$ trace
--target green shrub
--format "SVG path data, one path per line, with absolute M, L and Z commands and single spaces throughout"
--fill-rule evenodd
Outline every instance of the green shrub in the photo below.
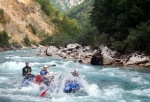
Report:
M 52 18 L 55 17 L 55 14 L 57 10 L 55 8 L 50 2 L 49 0 L 34 0 L 37 2 L 41 5 L 41 9 L 45 12 L 45 14 Z
M 9 39 L 10 39 L 6 31 L 2 31 L 1 33 L 0 31 L 0 47 L 6 47 L 10 45 L 9 43 Z
M 148 53 L 150 53 L 150 22 L 146 22 L 148 23 L 142 23 L 139 25 L 134 29 L 130 29 L 130 33 L 126 41 L 127 44 L 129 45 L 128 48 L 140 51 L 144 51 Z
M 0 9 L 0 23 L 4 23 L 5 25 L 6 22 L 4 16 L 4 10 L 2 9 Z
M 31 29 L 33 34 L 36 34 L 36 30 L 37 30 L 35 26 L 33 26 L 30 22 L 29 26 Z
M 57 33 L 52 37 L 51 44 L 52 45 L 59 46 L 63 46 L 64 47 L 68 44 L 72 42 L 72 41 L 69 35 L 67 34 L 63 34 Z
M 24 39 L 24 44 L 28 46 L 31 46 L 31 42 L 26 34 L 26 37 Z
M 52 37 L 47 35 L 48 36 L 44 38 L 40 43 L 40 44 L 45 45 L 50 45 L 51 43 Z
M 125 45 L 123 41 L 117 41 L 113 40 L 115 41 L 111 41 L 111 49 L 113 49 L 121 53 L 123 53 L 125 48 Z
M 99 44 L 97 37 L 98 32 L 96 28 L 96 27 L 87 26 L 87 28 L 84 28 L 74 39 L 74 41 L 81 44 L 82 45 L 89 45 L 93 46 L 97 45 L 98 42 Z

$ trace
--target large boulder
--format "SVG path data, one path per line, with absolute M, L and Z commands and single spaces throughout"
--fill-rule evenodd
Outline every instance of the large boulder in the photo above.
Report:
M 104 55 L 109 55 L 107 56 L 113 57 L 116 53 L 116 51 L 113 51 L 106 46 L 102 45 L 101 44 L 100 48 L 102 51 L 103 56 Z
M 44 47 L 39 47 L 41 48 L 39 52 L 41 53 L 38 55 L 42 56 L 46 55 L 46 51 L 47 47 L 43 46 Z
M 5 51 L 1 48 L 0 47 L 0 52 L 4 52 Z
M 91 62 L 91 58 L 81 58 L 83 59 L 79 60 L 79 63 L 83 63 L 88 64 Z
M 98 50 L 92 57 L 91 62 L 92 65 L 109 65 L 114 63 L 114 59 L 111 57 L 114 55 L 113 51 L 112 51 L 106 47 L 102 47 L 104 48 Z
M 101 45 L 100 47 L 102 51 L 103 59 L 103 65 L 109 65 L 114 63 L 114 59 L 111 57 L 113 56 L 117 53 L 114 51 L 113 51 L 106 46 Z
M 69 44 L 67 45 L 67 49 L 78 49 L 83 47 L 79 44 L 75 43 L 76 44 Z
M 135 54 L 131 54 L 133 55 L 129 58 L 128 59 L 126 64 L 128 65 L 132 65 L 137 64 L 135 65 L 144 64 L 148 62 L 149 62 L 149 57 L 141 55 Z
M 46 54 L 47 56 L 51 56 L 57 52 L 58 50 L 59 49 L 54 46 L 51 46 L 46 49 Z
M 32 44 L 31 43 L 31 48 L 34 49 L 38 48 L 37 47 L 36 45 Z
M 85 51 L 90 52 L 92 50 L 91 47 L 92 46 L 84 46 L 83 49 L 83 51 L 87 52 Z
M 150 67 L 150 62 L 149 62 L 145 64 L 145 67 Z
M 91 64 L 94 65 L 102 65 L 103 63 L 103 57 L 101 53 L 101 50 L 99 50 L 92 56 L 91 60 Z
M 106 55 L 103 55 L 103 65 L 110 65 L 114 63 L 114 59 L 110 56 Z

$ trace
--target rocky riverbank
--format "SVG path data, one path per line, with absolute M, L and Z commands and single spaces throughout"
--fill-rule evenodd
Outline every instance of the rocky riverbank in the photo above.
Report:
M 98 48 L 93 50 L 90 46 L 82 46 L 79 44 L 69 44 L 64 48 L 65 47 L 48 46 L 49 47 L 41 46 L 41 45 L 37 47 L 38 46 L 32 45 L 31 47 L 19 46 L 12 46 L 4 48 L 0 48 L 0 52 L 11 50 L 26 49 L 33 49 L 40 48 L 39 55 L 42 56 L 46 56 L 59 57 L 70 60 L 73 60 L 77 62 L 82 63 L 96 65 L 110 65 L 132 66 L 149 67 L 150 67 L 150 56 L 147 56 L 143 53 L 136 53 L 124 54 L 120 54 L 115 51 L 110 50 L 107 46 L 102 46 L 104 45 L 99 46 Z
M 146 54 L 140 53 L 134 53 L 126 54 L 122 55 L 118 53 L 115 51 L 110 50 L 107 46 L 102 46 L 104 45 L 99 46 L 98 48 L 93 50 L 90 46 L 82 46 L 79 44 L 68 44 L 65 48 L 63 47 L 59 47 L 59 48 L 55 46 L 43 47 L 45 46 L 41 47 L 41 49 L 39 55 L 44 56 L 61 57 L 65 59 L 72 59 L 81 63 L 91 63 L 93 65 L 118 65 L 127 66 L 131 65 L 138 66 L 146 67 L 150 67 L 150 57 L 145 55 Z

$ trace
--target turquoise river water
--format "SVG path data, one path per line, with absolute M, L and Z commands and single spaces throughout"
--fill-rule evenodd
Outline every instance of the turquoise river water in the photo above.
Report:
M 84 64 L 77 63 L 72 61 L 65 60 L 60 58 L 44 57 L 38 56 L 39 50 L 37 49 L 33 49 L 31 50 L 18 50 L 14 51 L 0 52 L 0 102 L 150 102 L 150 68 L 123 67 L 101 66 L 95 66 Z M 41 93 L 37 85 L 34 85 L 30 87 L 20 88 L 15 85 L 21 78 L 22 69 L 24 66 L 26 61 L 30 62 L 30 66 L 32 67 L 32 74 L 37 75 L 45 64 L 47 65 L 56 64 L 56 66 L 54 67 L 50 67 L 51 71 L 62 74 L 62 78 L 67 77 L 68 73 L 69 73 L 76 68 L 77 68 L 79 73 L 84 79 L 84 83 L 83 87 L 79 90 L 73 93 L 64 93 L 60 91 L 60 92 L 53 94 L 48 94 L 44 97 L 39 97 L 40 93 Z

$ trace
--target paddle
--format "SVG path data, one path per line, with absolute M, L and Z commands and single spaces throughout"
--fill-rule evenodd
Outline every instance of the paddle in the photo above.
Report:
M 43 92 L 40 94 L 40 98 L 41 97 L 45 96 L 46 93 L 49 88 L 47 89 Z M 60 79 L 62 75 L 60 75 L 59 79 Z
M 48 89 L 46 90 L 40 94 L 40 98 L 41 97 L 45 96 L 46 93 Z
M 50 71 L 49 67 L 57 66 L 54 64 L 52 65 L 47 67 Z
M 45 91 L 40 94 L 40 98 L 41 97 L 45 96 L 46 93 L 49 88 L 49 86 Z M 51 78 L 51 80 L 52 80 L 52 79 Z
M 54 64 L 49 67 L 53 66 L 57 66 Z

